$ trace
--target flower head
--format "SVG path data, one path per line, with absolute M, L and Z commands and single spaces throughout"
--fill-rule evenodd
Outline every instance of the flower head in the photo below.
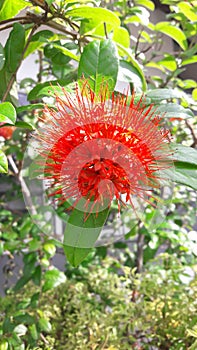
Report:
M 62 96 L 56 96 L 56 109 L 44 108 L 44 125 L 37 135 L 39 150 L 45 169 L 45 176 L 49 181 L 52 196 L 57 196 L 59 201 L 66 201 L 74 198 L 74 207 L 82 198 L 84 205 L 84 211 L 99 211 L 105 202 L 109 206 L 114 198 L 121 204 L 132 203 L 132 197 L 146 198 L 151 187 L 158 188 L 160 180 L 159 171 L 169 166 L 169 153 L 167 145 L 169 141 L 168 132 L 161 128 L 161 118 L 156 115 L 156 111 L 153 106 L 147 107 L 142 104 L 142 98 L 138 103 L 134 103 L 134 94 L 128 104 L 128 96 L 112 94 L 111 99 L 107 87 L 102 87 L 97 97 L 84 81 L 81 92 L 77 85 L 73 93 L 64 91 Z

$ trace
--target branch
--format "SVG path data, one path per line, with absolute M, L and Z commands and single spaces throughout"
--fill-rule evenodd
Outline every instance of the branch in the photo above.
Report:
M 31 195 L 27 186 L 21 174 L 18 169 L 14 160 L 11 155 L 8 155 L 8 160 L 12 168 L 14 173 L 17 177 L 20 183 L 21 187 L 26 199 L 27 207 L 32 216 L 37 214 L 37 213 L 31 198 Z
M 137 241 L 137 271 L 139 274 L 142 270 L 143 266 L 143 249 L 144 245 L 145 235 L 139 232 L 138 234 Z
M 11 18 L 4 20 L 0 21 L 0 25 L 7 24 L 7 23 L 16 22 L 14 21 L 18 22 L 22 20 L 26 20 L 28 18 L 25 16 L 20 17 Z
M 61 31 L 61 32 L 71 36 L 75 39 L 78 39 L 79 35 L 80 34 L 76 31 L 75 30 L 71 31 L 68 30 L 64 28 L 64 26 L 53 21 L 49 21 L 46 23 L 44 24 L 54 29 Z

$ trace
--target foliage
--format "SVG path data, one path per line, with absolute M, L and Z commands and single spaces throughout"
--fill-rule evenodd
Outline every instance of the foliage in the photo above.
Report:
M 196 153 L 197 139 L 196 135 L 197 83 L 193 78 L 182 78 L 188 66 L 197 64 L 197 49 L 196 38 L 197 28 L 196 1 L 161 0 L 160 7 L 165 6 L 167 12 L 161 22 L 153 23 L 151 15 L 156 8 L 152 0 L 116 1 L 19 0 L 2 0 L 0 4 L 0 32 L 9 29 L 10 33 L 4 46 L 0 43 L 0 170 L 1 174 L 0 201 L 0 257 L 7 257 L 8 261 L 5 267 L 8 281 L 13 272 L 16 256 L 22 256 L 23 264 L 17 282 L 9 296 L 1 300 L 0 315 L 0 350 L 77 349 L 150 349 L 193 350 L 197 349 L 196 318 L 196 278 L 190 279 L 186 274 L 196 275 L 195 261 L 196 257 L 196 183 L 197 164 Z M 60 85 L 71 92 L 73 85 L 84 75 L 96 94 L 103 82 L 107 82 L 110 89 L 118 93 L 117 81 L 129 85 L 130 93 L 135 90 L 135 100 L 139 101 L 143 93 L 142 101 L 148 107 L 153 103 L 157 108 L 156 112 L 164 116 L 165 126 L 170 129 L 173 139 L 172 146 L 175 173 L 169 169 L 164 174 L 170 181 L 160 195 L 167 205 L 159 205 L 156 211 L 149 203 L 138 218 L 125 210 L 121 218 L 121 225 L 126 231 L 123 238 L 109 247 L 103 246 L 86 252 L 75 249 L 64 248 L 70 262 L 74 265 L 80 264 L 78 268 L 72 268 L 67 260 L 64 273 L 53 266 L 53 258 L 57 251 L 63 252 L 62 245 L 54 239 L 43 234 L 35 222 L 42 219 L 47 210 L 43 204 L 42 213 L 34 215 L 32 202 L 28 203 L 34 223 L 24 205 L 21 191 L 28 193 L 27 179 L 28 167 L 23 171 L 23 157 L 32 131 L 42 125 L 42 112 L 45 104 L 52 106 L 54 102 L 54 91 L 61 93 Z M 32 78 L 28 76 L 19 82 L 18 73 L 22 65 L 31 54 L 35 54 L 38 71 L 37 77 Z M 108 224 L 114 233 L 119 229 L 116 206 L 110 209 Z M 68 211 L 67 207 L 57 207 L 57 213 L 63 221 Z M 76 210 L 69 218 L 71 223 L 81 220 Z M 164 48 L 167 39 L 172 45 L 172 52 Z M 23 106 L 19 97 L 21 93 L 28 97 Z M 98 226 L 103 225 L 103 218 L 97 218 Z M 165 250 L 166 256 L 158 255 Z M 136 274 L 136 266 L 141 275 Z M 85 262 L 81 262 L 88 253 Z M 116 255 L 116 259 L 108 258 Z M 88 227 L 89 222 L 83 224 Z
M 156 349 L 169 349 L 176 350 L 192 349 L 192 344 L 195 344 L 194 330 L 192 334 L 196 320 L 195 312 L 197 308 L 196 300 L 197 284 L 195 266 L 188 269 L 172 256 L 166 254 L 150 262 L 145 273 L 137 276 L 133 270 L 123 266 L 116 259 L 108 258 L 100 262 L 96 260 L 92 263 L 80 268 L 76 274 L 72 271 L 72 277 L 59 287 L 42 295 L 38 301 L 39 291 L 32 287 L 23 291 L 25 295 L 17 294 L 17 306 L 14 294 L 3 299 L 0 313 L 3 315 L 6 309 L 7 314 L 6 318 L 2 317 L 1 322 L 2 335 L 1 342 L 13 344 L 11 348 L 16 349 L 18 343 L 21 350 L 26 343 L 27 349 L 74 349 L 126 349 L 151 349 L 154 345 Z

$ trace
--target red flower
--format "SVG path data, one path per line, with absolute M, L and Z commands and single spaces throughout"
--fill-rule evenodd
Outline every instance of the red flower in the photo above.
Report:
M 132 203 L 132 197 L 137 196 L 145 199 L 150 193 L 150 187 L 159 188 L 159 171 L 169 166 L 169 153 L 167 145 L 169 141 L 168 132 L 160 128 L 160 120 L 153 106 L 148 107 L 142 106 L 142 100 L 135 104 L 133 95 L 128 105 L 128 96 L 113 95 L 110 100 L 107 88 L 102 88 L 97 97 L 84 82 L 81 93 L 77 86 L 73 93 L 64 92 L 63 97 L 56 96 L 56 111 L 46 107 L 43 116 L 44 121 L 43 128 L 39 131 L 37 136 L 39 152 L 43 159 L 45 177 L 50 180 L 51 196 L 57 196 L 59 201 L 65 201 L 71 198 L 75 200 L 74 207 L 81 199 L 84 204 L 84 211 L 99 211 L 99 207 L 105 203 L 109 206 L 115 197 L 119 204 Z
M 3 126 L 5 127 L 0 127 L 0 136 L 4 137 L 5 139 L 9 139 L 11 138 L 13 133 L 15 129 L 15 127 L 11 126 Z M 2 125 L 5 123 L 0 123 L 0 125 Z

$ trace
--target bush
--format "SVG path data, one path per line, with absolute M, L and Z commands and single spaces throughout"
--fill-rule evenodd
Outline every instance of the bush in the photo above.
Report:
M 1 328 L 5 330 L 5 319 L 3 323 L 3 313 L 10 315 L 9 322 L 15 330 L 26 330 L 25 334 L 19 336 L 22 343 L 27 345 L 26 349 L 43 349 L 47 350 L 54 349 L 60 350 L 115 349 L 127 350 L 134 349 L 186 350 L 195 343 L 194 338 L 188 335 L 188 329 L 194 328 L 197 323 L 197 317 L 195 313 L 197 306 L 196 296 L 197 290 L 197 279 L 195 275 L 195 267 L 187 269 L 174 258 L 166 254 L 152 261 L 146 272 L 136 275 L 134 270 L 127 267 L 120 268 L 120 263 L 113 259 L 107 258 L 99 266 L 98 261 L 86 268 L 81 267 L 81 274 L 75 275 L 74 270 L 70 279 L 56 289 L 47 292 L 40 297 L 39 305 L 35 302 L 38 291 L 33 288 L 24 290 L 24 295 L 20 294 L 16 296 L 11 295 L 4 299 L 1 308 Z M 14 333 L 4 332 L 2 339 L 9 342 Z

